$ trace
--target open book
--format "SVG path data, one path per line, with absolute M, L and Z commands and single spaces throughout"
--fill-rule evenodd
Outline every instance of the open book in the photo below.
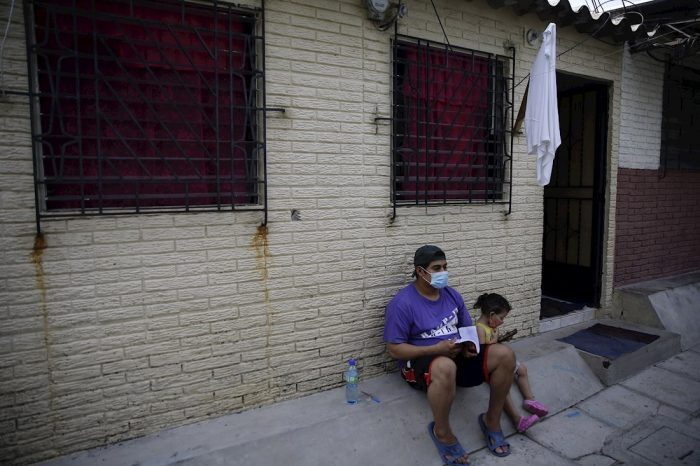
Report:
M 455 343 L 459 343 L 470 342 L 474 343 L 476 349 L 476 353 L 480 353 L 480 348 L 478 336 L 476 326 L 470 326 L 466 327 L 458 327 L 459 336 Z

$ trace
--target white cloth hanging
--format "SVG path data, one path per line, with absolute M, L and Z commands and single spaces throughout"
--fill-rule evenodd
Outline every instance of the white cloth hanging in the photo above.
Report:
M 544 186 L 549 183 L 556 150 L 561 143 L 558 110 L 556 76 L 556 27 L 555 23 L 550 23 L 542 35 L 542 44 L 530 71 L 530 78 L 525 117 L 525 131 L 527 140 L 528 154 L 537 155 L 536 173 L 538 185 Z

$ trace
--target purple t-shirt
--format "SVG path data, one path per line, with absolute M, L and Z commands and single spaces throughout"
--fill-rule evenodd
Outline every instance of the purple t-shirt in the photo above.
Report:
M 389 343 L 407 343 L 418 346 L 427 346 L 435 344 L 441 340 L 457 338 L 458 334 L 458 327 L 473 325 L 471 317 L 467 311 L 463 298 L 457 291 L 450 287 L 442 288 L 438 301 L 432 301 L 420 294 L 416 289 L 413 282 L 399 291 L 387 306 L 385 317 L 384 340 Z

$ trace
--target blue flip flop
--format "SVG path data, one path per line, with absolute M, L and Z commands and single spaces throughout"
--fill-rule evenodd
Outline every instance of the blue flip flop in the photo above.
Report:
M 483 419 L 484 415 L 483 413 L 478 416 L 479 425 L 483 433 L 486 438 L 487 446 L 493 455 L 500 457 L 504 457 L 510 455 L 510 444 L 506 441 L 502 431 L 489 431 Z M 505 452 L 498 452 L 495 450 L 499 447 L 506 447 L 509 449 Z
M 445 444 L 439 441 L 435 435 L 434 430 L 435 422 L 430 422 L 428 425 L 428 429 L 430 436 L 434 443 L 440 455 L 442 460 L 446 466 L 469 466 L 470 462 L 464 463 L 457 463 L 455 461 L 465 455 L 466 452 L 458 441 L 450 445 Z M 453 458 L 448 461 L 448 457 Z

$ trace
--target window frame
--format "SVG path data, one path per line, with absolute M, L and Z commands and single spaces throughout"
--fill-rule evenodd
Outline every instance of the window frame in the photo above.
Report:
M 391 198 L 395 217 L 397 207 L 440 205 L 501 204 L 508 204 L 507 214 L 511 213 L 512 197 L 512 170 L 514 103 L 514 75 L 515 49 L 510 47 L 511 56 L 487 53 L 404 35 L 396 34 L 392 40 L 392 79 L 391 142 Z M 495 178 L 500 183 L 500 196 L 488 195 L 488 191 L 495 194 L 499 189 L 488 190 L 482 198 L 469 195 L 462 199 L 431 198 L 427 195 L 410 199 L 401 199 L 399 193 L 399 173 L 401 165 L 406 165 L 402 159 L 401 153 L 404 127 L 403 122 L 408 117 L 402 116 L 403 106 L 403 94 L 399 88 L 404 76 L 401 69 L 404 65 L 399 55 L 400 48 L 411 46 L 466 56 L 478 57 L 487 61 L 490 70 L 495 69 L 494 64 L 500 67 L 502 72 L 500 76 L 489 73 L 490 80 L 500 80 L 497 84 L 501 89 L 502 101 L 500 105 L 502 113 L 499 118 L 495 113 L 497 106 L 494 102 L 489 103 L 487 110 L 488 114 L 487 119 L 493 121 L 497 117 L 502 127 L 499 134 L 502 153 L 498 154 L 501 174 L 499 177 L 489 177 L 484 183 L 492 183 Z M 485 152 L 487 158 L 492 156 L 495 152 Z M 487 85 L 492 89 L 492 82 Z M 425 149 L 429 154 L 431 149 Z M 485 168 L 487 172 L 492 170 Z
M 183 164 L 205 163 L 216 167 L 213 175 L 199 180 L 199 184 L 209 186 L 202 196 L 207 204 L 199 205 L 190 202 L 190 197 L 194 198 L 182 180 L 186 177 L 172 170 L 163 178 L 149 180 L 153 183 L 161 182 L 165 186 L 181 186 L 183 191 L 176 195 L 178 205 L 150 205 L 139 198 L 138 190 L 125 193 L 125 198 L 131 197 L 135 202 L 130 206 L 88 205 L 82 198 L 78 207 L 48 209 L 47 178 L 45 171 L 42 138 L 47 135 L 42 128 L 41 99 L 47 97 L 41 93 L 39 82 L 41 69 L 38 63 L 39 58 L 34 11 L 36 7 L 61 10 L 73 18 L 87 13 L 70 1 L 68 6 L 49 0 L 29 0 L 25 5 L 25 26 L 26 34 L 35 195 L 35 203 L 38 231 L 42 218 L 112 215 L 130 215 L 144 213 L 172 213 L 202 211 L 264 211 L 266 218 L 267 207 L 265 97 L 265 68 L 264 13 L 262 8 L 244 8 L 234 4 L 224 4 L 211 0 L 196 2 L 181 0 L 169 3 L 155 0 L 122 0 L 116 3 L 132 11 L 141 7 L 182 15 L 182 28 L 189 34 L 216 35 L 218 29 L 203 29 L 185 22 L 187 13 L 211 18 L 213 25 L 223 21 L 242 25 L 241 32 L 233 33 L 229 29 L 227 37 L 230 44 L 232 33 L 243 45 L 236 51 L 250 61 L 249 77 L 236 76 L 238 69 L 233 66 L 222 72 L 215 66 L 212 70 L 216 75 L 216 91 L 202 98 L 216 101 L 215 126 L 203 127 L 207 131 L 215 133 L 216 154 L 208 153 L 195 160 L 183 155 Z M 241 91 L 234 84 L 229 89 L 229 105 L 219 105 L 219 75 L 227 76 L 229 82 L 237 77 L 245 82 Z M 236 111 L 240 113 L 233 101 L 233 92 L 244 93 L 245 116 L 243 126 L 232 123 Z M 219 127 L 219 117 L 224 111 L 233 116 L 222 124 L 228 127 L 228 152 L 219 149 L 224 143 Z M 124 18 L 122 24 L 139 24 L 144 27 L 155 20 L 151 18 L 145 19 L 133 13 L 114 19 Z M 228 176 L 219 166 L 227 164 L 245 164 L 243 177 L 233 174 L 234 168 L 229 168 Z M 234 56 L 221 51 L 213 53 L 211 60 L 218 62 L 220 56 Z M 207 73 L 191 61 L 190 73 Z M 61 97 L 54 85 L 48 98 L 55 100 Z M 205 114 L 207 104 L 201 99 L 197 112 Z M 239 190 L 249 202 L 236 202 Z M 169 194 L 158 191 L 155 199 L 166 199 Z M 212 44 L 200 36 L 203 50 Z M 144 135 L 142 141 L 153 144 L 153 136 Z M 140 164 L 145 156 L 142 152 L 133 157 Z M 244 138 L 236 140 L 233 131 L 242 132 Z M 224 182 L 230 185 L 229 192 L 222 191 L 221 186 Z M 76 141 L 82 141 L 83 134 L 70 135 Z M 171 26 L 163 20 L 158 19 L 164 30 Z M 162 42 L 154 42 L 152 48 L 160 50 Z M 174 136 L 171 143 L 178 145 L 183 141 Z M 96 62 L 101 55 L 93 50 L 92 57 Z M 102 13 L 94 14 L 86 19 L 94 21 Z M 185 117 L 174 123 L 189 125 Z M 238 162 L 234 162 L 234 152 L 241 153 Z M 101 157 L 97 150 L 93 157 L 96 161 Z M 163 130 L 168 131 L 167 123 L 162 120 Z M 161 89 L 165 86 L 155 80 L 155 85 Z M 197 142 L 204 146 L 205 135 Z M 78 34 L 77 26 L 68 33 Z M 76 113 L 77 119 L 84 118 L 82 114 Z M 178 70 L 173 67 L 169 70 L 177 74 Z M 81 178 L 80 183 L 86 183 L 87 178 Z M 81 94 L 76 90 L 76 99 Z

